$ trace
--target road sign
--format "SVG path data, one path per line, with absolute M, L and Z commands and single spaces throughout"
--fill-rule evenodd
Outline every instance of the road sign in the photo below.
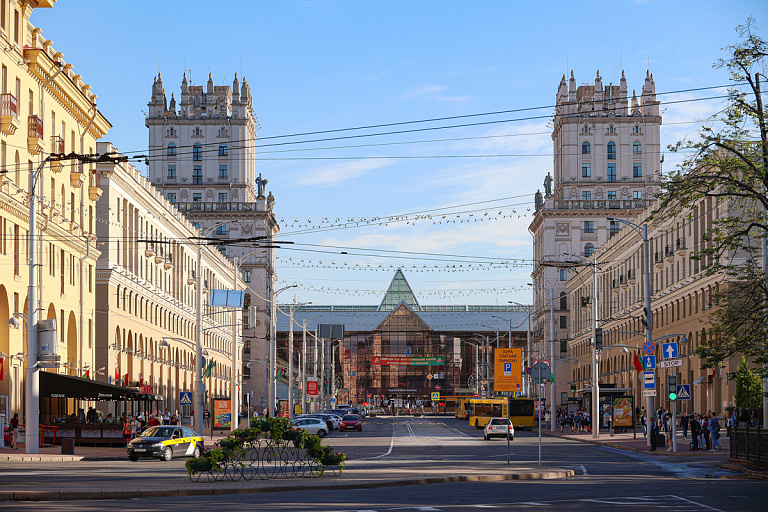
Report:
M 498 348 L 494 350 L 494 373 L 495 377 L 494 386 L 494 391 L 513 392 L 522 390 L 522 377 L 521 372 L 522 352 L 522 348 Z
M 413 351 L 412 347 L 410 346 L 406 346 L 404 352 L 406 356 L 411 356 Z
M 317 396 L 319 393 L 319 383 L 316 381 L 307 381 L 306 386 L 306 394 L 310 396 Z
M 677 400 L 691 400 L 690 385 L 686 384 L 682 385 L 678 385 L 677 390 Z
M 192 405 L 193 401 L 192 394 L 192 392 L 180 392 L 179 395 L 179 405 Z
M 335 403 L 336 402 L 336 398 L 332 397 L 330 400 L 331 403 Z
M 655 344 L 651 341 L 646 341 L 643 346 L 643 352 L 646 354 L 653 354 L 655 350 Z
M 444 379 L 445 378 L 445 374 L 444 373 L 440 373 L 439 376 L 440 379 Z
M 516 398 L 520 397 L 522 396 L 522 392 L 518 391 L 515 391 L 513 395 L 515 399 Z
M 642 396 L 646 397 L 651 396 L 656 396 L 657 392 L 657 390 L 655 389 L 644 389 L 642 395 Z
M 544 382 L 549 379 L 550 373 L 550 369 L 549 365 L 543 362 L 540 362 L 533 365 L 531 374 L 532 374 L 533 383 L 540 384 Z
M 433 377 L 432 374 L 427 374 L 427 378 L 428 380 L 432 380 Z
M 643 363 L 644 365 L 646 370 L 656 369 L 656 357 L 653 355 L 645 355 L 642 357 Z
M 671 343 L 666 343 L 662 344 L 662 350 L 663 356 L 667 359 L 678 358 L 678 344 L 675 342 Z
M 659 362 L 659 368 L 667 368 L 678 367 L 683 365 L 682 359 L 667 359 L 669 360 L 664 360 Z
M 484 398 L 486 398 L 487 397 L 487 393 L 486 389 L 483 389 L 481 393 L 481 397 Z
M 644 389 L 655 389 L 656 385 L 655 384 L 655 373 L 652 371 L 645 371 L 644 373 L 643 371 L 644 377 Z
M 435 401 L 439 401 L 440 397 L 440 393 L 438 392 L 432 392 L 431 395 L 431 400 Z
M 442 386 L 436 385 L 435 388 L 436 391 L 440 391 L 441 387 Z

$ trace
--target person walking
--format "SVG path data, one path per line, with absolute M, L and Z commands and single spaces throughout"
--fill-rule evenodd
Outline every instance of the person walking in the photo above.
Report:
M 647 420 L 648 422 L 647 414 L 646 414 L 644 409 L 643 409 L 640 416 L 640 422 L 642 427 L 644 440 L 645 439 L 647 439 L 648 429 Z
M 18 413 L 14 413 L 13 418 L 9 422 L 10 445 L 12 450 L 18 450 L 17 444 L 18 434 L 18 426 L 19 424 Z
M 696 452 L 699 448 L 700 444 L 699 444 L 701 428 L 700 424 L 694 414 L 692 414 L 689 419 L 689 423 L 691 434 L 692 439 L 691 444 L 691 450 Z
M 651 439 L 650 438 L 651 446 L 650 451 L 656 451 L 657 447 L 657 436 L 659 435 L 661 423 L 661 419 L 660 418 L 654 421 L 653 420 L 650 431 Z
M 688 428 L 689 424 L 689 419 L 687 413 L 682 413 L 680 421 L 680 425 L 682 429 L 683 437 L 684 440 L 687 439 Z
M 709 426 L 709 420 L 706 414 L 704 414 L 701 419 L 702 434 L 703 440 L 702 444 L 702 448 L 707 451 L 711 451 L 711 440 L 709 434 L 710 433 Z
M 712 451 L 718 451 L 723 449 L 718 440 L 720 436 L 720 430 L 721 428 L 717 417 L 713 412 L 709 412 L 709 427 Z
M 673 427 L 673 421 L 672 417 L 670 413 L 666 413 L 664 421 L 664 428 L 666 440 L 668 447 L 666 451 L 672 451 L 673 447 L 672 439 Z

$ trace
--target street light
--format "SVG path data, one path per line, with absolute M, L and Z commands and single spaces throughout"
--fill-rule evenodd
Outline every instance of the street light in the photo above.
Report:
M 274 414 L 274 409 L 276 401 L 275 367 L 277 358 L 276 355 L 276 332 L 277 312 L 276 299 L 279 294 L 288 289 L 298 287 L 297 283 L 284 287 L 272 293 L 270 320 L 271 334 L 270 338 L 269 355 L 268 360 L 270 364 L 269 371 L 268 393 L 269 409 L 270 414 Z
M 554 305 L 554 289 L 548 289 L 534 282 L 530 283 L 530 285 L 537 287 L 549 294 L 550 298 L 551 324 L 551 356 L 552 364 L 551 368 L 552 372 L 551 395 L 551 410 L 552 408 L 551 418 L 556 416 L 552 414 L 556 409 L 556 375 L 554 362 L 556 358 L 556 343 Z M 555 433 L 556 429 L 556 420 L 554 421 L 550 421 L 550 430 Z
M 289 415 L 292 415 L 292 411 L 294 406 L 293 401 L 293 349 L 294 345 L 293 332 L 293 325 L 294 321 L 293 316 L 295 307 L 299 307 L 311 304 L 311 302 L 299 303 L 294 302 L 289 305 L 289 329 L 288 334 L 289 338 L 288 359 L 288 393 Z M 304 335 L 304 341 L 306 341 L 306 337 Z
M 645 303 L 646 327 L 645 331 L 646 341 L 652 341 L 653 337 L 652 334 L 653 324 L 652 320 L 651 297 L 650 272 L 650 253 L 647 224 L 639 225 L 631 221 L 619 218 L 607 217 L 608 221 L 620 222 L 626 224 L 636 231 L 643 240 L 644 278 L 644 299 Z M 646 398 L 646 409 L 649 414 L 654 410 L 654 399 L 652 395 Z M 647 438 L 647 445 L 650 446 L 650 435 Z
M 302 345 L 302 412 L 305 411 L 307 399 L 306 393 L 307 383 L 306 357 L 307 343 L 307 332 L 306 326 L 309 321 L 322 316 L 323 315 L 316 315 L 308 319 L 303 319 L 301 327 L 303 332 Z

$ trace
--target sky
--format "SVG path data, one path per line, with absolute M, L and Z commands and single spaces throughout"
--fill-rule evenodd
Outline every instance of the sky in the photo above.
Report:
M 235 73 L 249 81 L 259 124 L 256 165 L 276 199 L 275 214 L 282 227 L 279 239 L 295 242 L 278 250 L 277 271 L 280 286 L 297 283 L 293 296 L 280 298 L 316 304 L 379 304 L 396 268 L 401 268 L 421 304 L 501 304 L 531 301 L 532 238 L 529 232 L 535 193 L 552 167 L 551 115 L 560 78 L 573 69 L 578 84 L 592 83 L 599 69 L 604 84 L 617 83 L 624 69 L 630 90 L 641 89 L 647 70 L 653 73 L 662 100 L 679 101 L 723 95 L 723 90 L 680 91 L 728 84 L 727 71 L 712 67 L 724 47 L 740 41 L 734 27 L 755 16 L 763 38 L 767 14 L 764 1 L 657 0 L 560 2 L 484 1 L 365 2 L 361 1 L 148 1 L 59 0 L 52 9 L 36 9 L 31 20 L 98 96 L 98 107 L 113 126 L 105 138 L 125 153 L 147 151 L 148 131 L 144 124 L 153 78 L 161 71 L 167 95 L 178 94 L 184 70 L 196 86 L 206 83 L 209 71 L 217 84 L 231 85 Z M 696 134 L 703 121 L 723 107 L 722 98 L 663 105 L 662 147 Z M 681 156 L 666 153 L 664 169 L 672 169 Z M 380 127 L 309 135 L 302 134 L 368 126 Z M 528 110 L 481 116 L 476 115 L 520 109 Z

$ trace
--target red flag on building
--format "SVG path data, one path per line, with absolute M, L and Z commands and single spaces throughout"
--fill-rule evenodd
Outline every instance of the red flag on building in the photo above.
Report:
M 124 386 L 128 386 L 129 382 L 129 376 L 127 372 L 124 376 Z
M 635 367 L 638 372 L 642 372 L 644 369 L 642 362 L 638 356 L 635 352 L 633 359 L 633 363 Z

